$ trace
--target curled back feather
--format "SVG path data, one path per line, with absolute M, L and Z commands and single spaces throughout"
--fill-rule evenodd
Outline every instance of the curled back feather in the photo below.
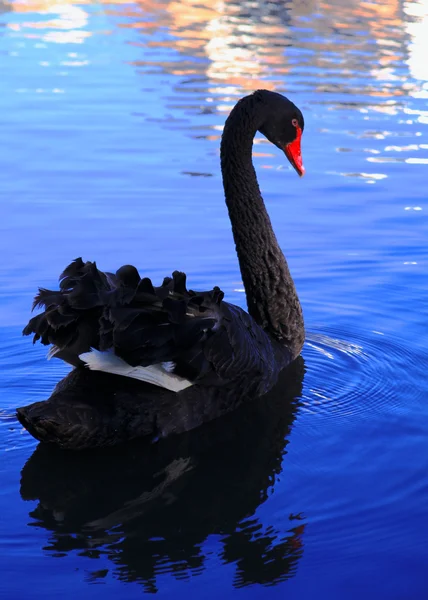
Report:
M 115 353 L 133 366 L 148 366 L 159 362 L 180 361 L 187 370 L 192 370 L 191 364 L 196 365 L 200 349 L 196 353 L 194 347 L 211 336 L 220 318 L 219 308 L 223 299 L 223 292 L 217 287 L 209 292 L 198 293 L 186 289 L 186 274 L 175 271 L 171 277 L 165 278 L 161 286 L 155 288 L 149 278 L 141 278 L 136 268 L 129 265 L 122 266 L 115 274 L 99 271 L 94 263 L 84 262 L 78 257 L 61 273 L 59 291 L 54 291 L 41 288 L 35 299 L 33 308 L 44 308 L 43 312 L 32 318 L 24 330 L 24 335 L 34 334 L 33 342 L 40 340 L 43 345 L 53 344 L 60 350 L 55 354 L 60 357 L 74 355 L 76 362 L 78 356 L 92 347 L 102 351 L 113 348 Z

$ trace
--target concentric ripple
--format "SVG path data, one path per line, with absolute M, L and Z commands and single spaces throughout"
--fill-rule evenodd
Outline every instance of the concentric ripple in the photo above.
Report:
M 313 331 L 308 334 L 304 354 L 309 378 L 302 397 L 302 410 L 338 420 L 357 415 L 372 417 L 374 412 L 399 412 L 405 391 L 411 387 L 413 399 L 422 401 L 424 392 L 421 385 L 422 377 L 417 374 L 423 372 L 425 359 L 400 340 L 375 331 L 353 330 L 349 329 L 339 331 L 332 328 L 324 328 L 322 332 Z

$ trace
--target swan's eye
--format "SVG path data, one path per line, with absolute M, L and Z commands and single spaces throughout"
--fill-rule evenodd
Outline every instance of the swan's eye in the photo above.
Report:
M 292 125 L 297 128 L 298 126 L 298 120 L 294 118 L 292 121 Z

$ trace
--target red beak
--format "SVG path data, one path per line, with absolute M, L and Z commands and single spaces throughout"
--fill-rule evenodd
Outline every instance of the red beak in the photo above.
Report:
M 301 147 L 301 142 L 302 132 L 301 128 L 297 125 L 296 130 L 297 134 L 295 140 L 285 146 L 283 149 L 288 159 L 298 174 L 302 177 L 305 173 L 305 169 L 302 162 Z

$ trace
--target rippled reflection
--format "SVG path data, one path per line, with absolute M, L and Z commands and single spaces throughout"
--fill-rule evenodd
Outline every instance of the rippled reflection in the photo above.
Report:
M 77 550 L 83 555 L 95 559 L 105 554 L 114 565 L 115 575 L 122 580 L 141 582 L 147 591 L 157 592 L 159 575 L 170 572 L 178 581 L 199 574 L 213 561 L 213 547 L 221 563 L 235 565 L 234 586 L 241 587 L 253 583 L 272 584 L 293 576 L 303 551 L 304 517 L 286 512 L 284 518 L 270 522 L 257 515 L 257 509 L 272 494 L 281 471 L 290 431 L 296 412 L 296 400 L 301 394 L 304 369 L 303 362 L 298 361 L 269 395 L 258 402 L 192 433 L 167 440 L 151 446 L 136 443 L 127 448 L 85 454 L 60 452 L 41 444 L 22 470 L 21 495 L 24 500 L 38 499 L 38 506 L 30 513 L 33 525 L 45 528 L 49 533 L 48 554 L 55 558 Z M 206 546 L 202 545 L 210 535 L 213 540 Z
M 239 2 L 231 0 L 214 2 L 209 7 L 195 0 L 171 1 L 141 0 L 137 2 L 100 2 L 98 7 L 106 13 L 106 24 L 111 16 L 120 17 L 119 27 L 136 29 L 142 38 L 133 42 L 149 49 L 151 56 L 133 63 L 140 67 L 160 66 L 167 72 L 182 76 L 203 75 L 209 79 L 208 94 L 238 94 L 244 89 L 253 89 L 260 86 L 283 87 L 289 73 L 298 77 L 293 86 L 299 89 L 311 82 L 317 92 L 363 93 L 377 98 L 413 94 L 425 97 L 428 74 L 425 58 L 428 50 L 425 32 L 428 21 L 428 5 L 426 0 L 411 2 L 361 2 L 355 0 L 345 4 L 339 0 L 331 0 L 320 5 L 312 0 L 302 2 L 271 0 L 267 3 L 249 1 Z M 63 2 L 31 0 L 27 2 L 12 2 L 9 7 L 16 13 L 37 13 L 45 18 L 7 23 L 9 28 L 28 37 L 56 43 L 83 43 L 86 37 L 101 33 L 88 28 L 88 21 L 93 14 L 93 5 L 87 2 Z M 368 68 L 373 77 L 373 81 L 367 80 Z
M 218 92 L 234 94 L 245 89 L 268 84 L 272 87 L 284 86 L 287 75 L 293 74 L 299 78 L 293 85 L 299 90 L 312 80 L 316 92 L 362 93 L 380 97 L 398 96 L 422 90 L 419 83 L 409 81 L 403 62 L 407 62 L 414 79 L 425 79 L 422 71 L 416 67 L 425 54 L 421 35 L 427 15 L 422 2 L 406 3 L 404 12 L 399 1 L 365 3 L 353 2 L 344 4 L 340 1 L 324 2 L 320 10 L 315 2 L 294 2 L 272 1 L 268 3 L 248 2 L 216 2 L 209 10 L 193 0 L 187 0 L 183 3 L 173 2 L 165 3 L 139 2 L 138 6 L 142 11 L 141 19 L 129 8 L 118 8 L 118 14 L 133 17 L 132 27 L 140 29 L 142 34 L 147 34 L 147 18 L 156 22 L 149 29 L 150 39 L 146 44 L 151 48 L 174 48 L 184 55 L 189 55 L 189 64 L 175 61 L 163 65 L 167 71 L 179 75 L 205 74 L 217 87 L 210 86 L 209 92 L 214 94 Z M 158 40 L 152 40 L 165 26 L 169 33 Z M 367 65 L 374 77 L 373 82 L 367 81 Z M 207 58 L 209 62 L 195 62 L 190 57 Z M 294 47 L 301 49 L 298 56 Z
M 11 5 L 14 12 L 23 13 L 36 13 L 46 18 L 35 21 L 23 21 L 19 23 L 10 23 L 9 26 L 13 31 L 24 33 L 24 37 L 41 39 L 46 42 L 62 43 L 66 44 L 71 43 L 82 44 L 85 38 L 92 34 L 85 29 L 88 23 L 88 14 L 81 5 L 81 2 L 74 3 L 54 1 L 36 2 L 30 1 L 28 2 L 15 2 Z M 32 33 L 25 33 L 28 31 L 32 31 Z M 41 30 L 43 33 L 36 33 Z
M 142 76 L 165 73 L 178 77 L 178 98 L 168 108 L 189 110 L 194 114 L 228 113 L 239 94 L 260 87 L 289 91 L 298 100 L 300 94 L 311 94 L 311 104 L 325 105 L 328 110 L 357 110 L 371 120 L 373 114 L 393 115 L 408 114 L 407 124 L 426 123 L 428 111 L 419 106 L 410 106 L 406 98 L 425 98 L 427 94 L 426 39 L 424 32 L 428 24 L 427 0 L 375 2 L 354 1 L 344 4 L 339 0 L 331 0 L 319 6 L 312 0 L 301 2 L 272 0 L 267 3 L 248 1 L 219 1 L 206 6 L 196 0 L 172 1 L 107 2 L 95 5 L 85 2 L 30 2 L 11 3 L 12 14 L 24 13 L 24 18 L 11 17 L 6 25 L 19 38 L 38 40 L 42 43 L 84 44 L 88 37 L 109 35 L 120 29 L 130 32 L 128 42 L 135 48 L 134 57 L 130 62 Z M 384 157 L 365 159 L 370 163 L 400 162 L 404 160 L 413 165 L 426 165 L 428 157 L 411 155 L 400 159 Z M 69 53 L 60 63 L 65 68 L 88 66 L 88 59 L 83 55 Z M 206 123 L 201 136 L 216 143 L 222 127 L 215 123 Z M 388 176 L 384 173 L 366 174 L 362 168 L 357 176 L 373 183 Z M 384 139 L 392 132 L 371 132 L 368 127 L 367 136 L 377 140 Z M 62 80 L 51 91 L 55 93 L 67 93 Z M 384 148 L 375 146 L 367 150 L 382 154 Z M 40 66 L 53 68 L 49 61 L 39 61 Z M 353 176 L 353 173 L 337 171 L 338 175 Z M 261 167 L 272 168 L 270 159 Z M 35 92 L 44 93 L 50 90 L 39 88 Z

